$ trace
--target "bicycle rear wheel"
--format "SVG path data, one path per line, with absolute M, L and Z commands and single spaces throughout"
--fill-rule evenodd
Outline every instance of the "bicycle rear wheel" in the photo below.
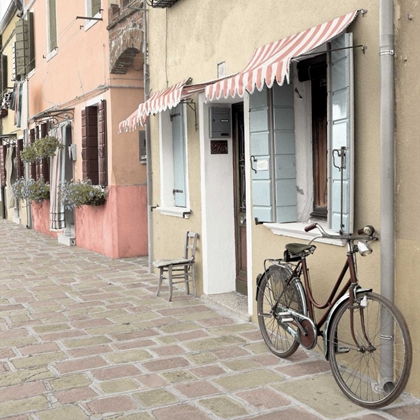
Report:
M 346 396 L 359 405 L 367 408 L 374 409 L 386 406 L 397 398 L 403 390 L 408 380 L 412 361 L 412 350 L 411 341 L 408 329 L 401 313 L 389 300 L 375 293 L 368 292 L 358 296 L 359 305 L 354 309 L 354 333 L 358 346 L 352 336 L 350 327 L 351 317 L 348 301 L 344 302 L 338 309 L 331 323 L 329 338 L 329 359 L 332 372 L 337 383 Z
M 283 265 L 273 265 L 266 271 L 261 280 L 259 287 L 257 298 L 257 305 L 258 321 L 261 333 L 264 340 L 270 351 L 278 357 L 286 358 L 293 354 L 299 346 L 299 343 L 293 339 L 291 335 L 283 329 L 275 315 L 277 301 L 283 306 L 302 313 L 303 303 L 303 298 L 295 283 L 291 282 L 286 288 L 285 285 L 292 273 L 291 269 L 287 266 Z

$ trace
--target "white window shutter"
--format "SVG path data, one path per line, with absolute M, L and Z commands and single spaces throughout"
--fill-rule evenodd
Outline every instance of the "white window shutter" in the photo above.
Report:
M 336 232 L 353 233 L 354 211 L 354 154 L 353 99 L 353 50 L 347 47 L 353 47 L 352 34 L 342 34 L 331 42 L 331 92 L 332 96 L 330 130 L 331 140 L 329 197 L 330 195 L 330 218 L 331 228 Z M 344 163 L 345 169 L 339 170 L 341 160 L 340 155 L 344 152 L 345 156 Z
M 297 205 L 296 172 L 295 140 L 294 95 L 294 88 L 293 84 L 285 84 L 281 86 L 274 84 L 273 89 L 273 115 L 275 166 L 276 204 L 276 221 L 280 223 L 289 222 L 295 222 L 297 219 Z
M 270 118 L 269 116 L 270 110 L 269 91 L 265 86 L 261 92 L 256 90 L 250 97 L 250 142 L 251 150 L 252 182 L 252 195 L 253 217 L 259 221 L 264 222 L 274 222 L 273 207 L 274 209 L 272 188 L 271 149 Z
M 173 158 L 174 178 L 174 186 L 173 190 L 174 200 L 174 205 L 178 207 L 186 207 L 186 167 L 185 144 L 184 119 L 184 111 L 183 104 L 179 104 L 169 112 L 172 123 Z

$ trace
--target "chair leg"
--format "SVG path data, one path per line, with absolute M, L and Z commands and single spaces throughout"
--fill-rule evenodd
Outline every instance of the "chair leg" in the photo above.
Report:
M 184 266 L 184 282 L 187 295 L 188 294 L 190 293 L 189 286 L 189 279 L 188 266 Z
M 173 300 L 172 299 L 173 288 L 172 279 L 172 267 L 170 264 L 168 267 L 168 273 L 169 291 L 169 301 Z
M 163 268 L 160 268 L 160 272 L 159 277 L 158 286 L 156 294 L 156 296 L 159 296 L 162 283 L 163 275 Z
M 194 297 L 197 297 L 197 293 L 195 279 L 195 264 L 193 263 L 191 267 L 191 275 L 193 290 Z

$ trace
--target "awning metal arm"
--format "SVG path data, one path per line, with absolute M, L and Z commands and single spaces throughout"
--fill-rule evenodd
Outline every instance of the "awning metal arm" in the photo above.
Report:
M 187 104 L 190 109 L 194 112 L 195 120 L 195 129 L 197 132 L 198 128 L 197 115 L 196 104 L 192 99 L 188 100 L 184 99 L 180 102 Z
M 365 45 L 361 44 L 360 45 L 345 47 L 328 50 L 328 52 L 340 51 L 341 50 L 352 49 L 361 48 L 363 53 L 365 53 L 366 49 L 369 48 Z M 311 52 L 313 53 L 308 53 L 302 54 L 297 57 L 294 57 L 290 60 L 293 61 L 299 61 L 298 58 L 309 56 L 319 55 L 325 53 L 323 52 Z

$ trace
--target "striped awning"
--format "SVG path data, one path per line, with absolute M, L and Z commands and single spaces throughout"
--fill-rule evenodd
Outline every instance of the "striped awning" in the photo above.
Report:
M 346 29 L 358 14 L 358 10 L 290 36 L 261 47 L 257 49 L 249 63 L 244 70 L 230 77 L 226 78 L 206 87 L 206 100 L 212 100 L 238 96 L 243 97 L 246 91 L 253 94 L 255 87 L 261 92 L 265 84 L 268 88 L 272 87 L 275 81 L 281 86 L 286 79 L 289 83 L 290 71 L 290 63 L 292 58 L 296 58 L 313 50 L 331 39 Z
M 182 90 L 186 84 L 190 82 L 190 77 L 168 88 L 162 90 L 154 94 L 145 102 L 140 104 L 137 110 L 119 124 L 119 132 L 135 131 L 145 124 L 146 120 L 149 115 L 158 113 L 174 107 L 180 103 L 182 96 Z
M 204 92 L 207 85 L 215 83 L 216 80 L 212 80 L 197 84 L 189 84 L 192 79 L 188 78 L 168 88 L 162 90 L 154 94 L 145 102 L 140 104 L 137 109 L 127 118 L 119 123 L 119 132 L 135 131 L 144 125 L 149 115 L 153 115 L 175 107 L 183 100 L 194 94 Z

